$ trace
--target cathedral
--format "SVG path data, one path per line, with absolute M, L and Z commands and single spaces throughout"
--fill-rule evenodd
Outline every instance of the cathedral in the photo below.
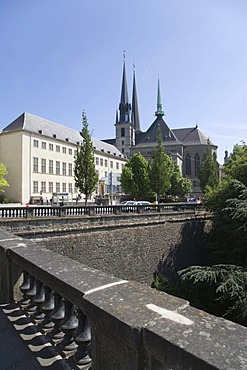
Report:
M 123 154 L 129 159 L 135 153 L 140 152 L 145 158 L 149 160 L 155 147 L 157 146 L 157 130 L 160 129 L 162 135 L 163 145 L 165 153 L 172 157 L 173 161 L 178 165 L 183 176 L 187 178 L 191 181 L 192 189 L 192 196 L 196 197 L 201 194 L 200 183 L 198 179 L 198 172 L 202 158 L 208 143 L 208 139 L 198 127 L 198 124 L 193 127 L 171 129 L 165 121 L 162 106 L 161 94 L 159 80 L 157 90 L 157 105 L 155 113 L 156 118 L 145 132 L 141 130 L 141 125 L 140 121 L 137 94 L 135 71 L 133 75 L 132 99 L 130 103 L 128 96 L 128 92 L 125 62 L 124 59 L 120 101 L 119 107 L 116 113 L 115 130 L 115 138 L 102 140 L 113 145 Z M 217 146 L 211 142 L 213 154 L 217 157 Z

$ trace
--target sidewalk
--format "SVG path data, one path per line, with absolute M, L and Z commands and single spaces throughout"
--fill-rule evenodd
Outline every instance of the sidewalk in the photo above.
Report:
M 0 370 L 7 370 L 11 369 L 22 370 L 39 370 L 43 368 L 54 370 L 60 370 L 62 369 L 69 370 L 73 369 L 62 357 L 55 352 L 55 350 L 42 334 L 38 332 L 35 326 L 22 312 L 17 305 L 5 304 L 0 301 Z

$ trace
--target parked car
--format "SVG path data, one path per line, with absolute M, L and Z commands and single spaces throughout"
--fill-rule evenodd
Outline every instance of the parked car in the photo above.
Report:
M 197 208 L 201 206 L 201 202 L 199 200 L 195 199 L 191 199 L 187 201 L 182 204 L 181 207 L 182 210 L 187 209 L 193 209 Z
M 121 208 L 121 212 L 133 212 L 134 210 L 133 206 L 137 205 L 135 203 L 137 202 L 133 201 L 124 201 L 120 203 Z
M 143 207 L 145 211 L 149 211 L 151 208 L 150 209 L 151 203 L 148 201 L 137 201 L 136 200 L 135 205 L 140 206 L 146 206 L 144 207 Z

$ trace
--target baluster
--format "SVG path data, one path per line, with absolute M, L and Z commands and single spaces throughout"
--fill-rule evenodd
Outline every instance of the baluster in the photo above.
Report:
M 76 316 L 75 315 L 75 306 L 71 303 L 67 301 L 65 303 L 65 316 L 64 320 L 61 324 L 61 328 L 62 330 L 65 334 L 63 340 L 60 344 L 60 347 L 62 351 L 62 354 L 64 357 L 68 357 L 74 354 L 78 346 L 75 342 L 74 339 L 74 333 L 78 326 L 78 320 Z
M 45 318 L 42 324 L 42 327 L 45 332 L 51 331 L 54 325 L 55 325 L 53 321 L 52 321 L 50 317 L 50 313 L 54 310 L 55 304 L 54 297 L 54 293 L 52 289 L 46 286 L 45 287 L 45 297 L 46 297 L 44 302 L 40 307 L 43 312 L 44 312 L 45 316 Z
M 55 306 L 54 310 L 50 313 L 50 317 L 51 319 L 55 324 L 52 330 L 49 334 L 49 336 L 54 344 L 57 344 L 61 342 L 65 334 L 64 333 L 61 329 L 60 326 L 65 317 L 65 303 L 64 305 L 63 297 L 56 293 L 54 293 Z
M 32 280 L 34 280 L 34 277 L 31 277 L 29 273 L 27 271 L 23 271 L 23 282 L 20 287 L 20 291 L 22 292 L 23 296 L 20 303 L 22 309 L 28 306 L 30 302 L 30 298 L 28 298 L 26 294 L 27 292 L 30 288 Z
M 30 316 L 31 315 L 36 311 L 37 307 L 32 301 L 35 296 L 36 296 L 37 292 L 37 279 L 32 277 L 30 288 L 27 292 L 26 295 L 30 300 L 30 302 L 29 306 L 27 306 L 25 310 L 26 314 Z
M 36 305 L 37 306 L 37 310 L 35 314 L 34 312 L 32 319 L 33 318 L 36 323 L 41 323 L 45 316 L 45 315 L 41 310 L 41 305 L 45 300 L 45 289 L 44 284 L 40 281 L 38 280 L 36 284 L 36 287 L 37 291 L 36 296 L 32 299 L 32 303 Z
M 78 310 L 79 324 L 78 328 L 74 334 L 75 341 L 78 346 L 78 348 L 76 352 L 73 356 L 73 361 L 74 361 L 76 365 L 84 365 L 91 364 L 92 360 L 88 353 L 90 347 L 91 337 L 91 330 L 89 321 L 86 315 L 79 309 Z

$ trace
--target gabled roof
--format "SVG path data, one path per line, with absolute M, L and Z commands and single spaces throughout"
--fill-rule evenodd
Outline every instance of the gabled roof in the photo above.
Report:
M 178 141 L 176 137 L 172 131 L 168 126 L 164 120 L 161 115 L 158 115 L 154 122 L 152 124 L 146 132 L 147 133 L 143 133 L 139 140 L 136 144 L 153 143 L 157 143 L 157 129 L 160 128 L 163 142 L 167 142 L 165 143 L 171 142 L 174 144 L 178 143 Z
M 25 112 L 1 131 L 4 133 L 18 131 L 26 131 L 57 139 L 65 142 L 69 142 L 73 144 L 82 143 L 82 138 L 79 132 L 73 129 L 35 115 Z M 92 138 L 93 145 L 96 151 L 100 151 L 123 158 L 125 156 L 114 146 L 105 142 Z
M 185 145 L 185 144 L 189 145 L 193 145 L 198 144 L 207 145 L 208 139 L 199 129 L 197 125 L 194 127 L 185 128 L 177 129 L 173 129 L 172 131 L 178 140 Z

